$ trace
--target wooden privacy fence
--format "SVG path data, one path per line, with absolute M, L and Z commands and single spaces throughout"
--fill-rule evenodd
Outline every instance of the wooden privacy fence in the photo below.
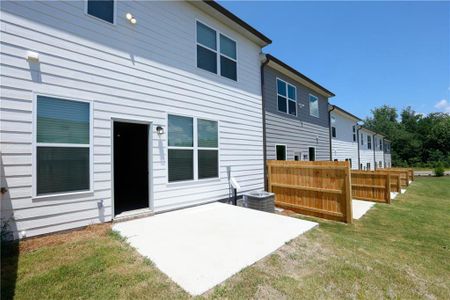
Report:
M 406 169 L 395 169 L 387 168 L 385 169 L 379 169 L 375 171 L 378 172 L 382 172 L 386 173 L 386 172 L 392 175 L 398 175 L 400 178 L 400 188 L 402 189 L 406 189 L 409 185 L 409 177 L 410 171 L 409 171 Z
M 414 170 L 411 168 L 387 168 L 387 170 L 398 171 L 406 171 L 408 174 L 408 180 L 410 181 L 414 181 Z
M 275 193 L 275 204 L 279 207 L 291 210 L 302 214 L 311 215 L 332 220 L 336 220 L 351 223 L 352 221 L 352 213 L 350 171 L 348 162 L 339 162 L 321 161 L 317 162 L 299 161 L 279 161 L 271 160 L 267 162 L 268 172 L 268 190 Z
M 352 198 L 362 200 L 378 202 L 390 204 L 391 202 L 391 198 L 390 194 L 391 190 L 391 178 L 389 173 L 387 172 L 384 173 L 371 171 L 364 171 L 352 170 L 351 173 Z
M 390 176 L 391 188 L 391 192 L 395 192 L 400 193 L 401 191 L 401 183 L 400 174 L 396 174 L 390 173 L 388 172 Z

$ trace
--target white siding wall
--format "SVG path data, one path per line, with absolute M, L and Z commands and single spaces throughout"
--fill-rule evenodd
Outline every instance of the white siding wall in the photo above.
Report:
M 232 166 L 232 172 L 244 191 L 263 189 L 263 162 L 259 46 L 185 2 L 161 1 L 117 2 L 117 24 L 113 25 L 86 15 L 84 11 L 85 1 L 43 2 L 2 2 L 1 29 L 1 175 L 2 185 L 10 190 L 1 200 L 3 218 L 14 214 L 16 231 L 26 230 L 29 236 L 112 220 L 111 187 L 111 118 L 117 118 L 153 122 L 152 170 L 153 199 L 155 212 L 203 203 L 228 197 L 226 166 Z M 92 100 L 94 108 L 93 117 L 93 193 L 52 198 L 37 199 L 32 197 L 33 141 L 33 104 L 35 92 L 63 97 Z M 167 184 L 167 113 L 189 115 L 219 120 L 220 130 L 220 179 L 196 182 Z M 195 25 L 196 18 L 222 31 L 238 42 L 238 83 L 196 68 Z M 40 64 L 30 64 L 24 59 L 28 49 L 40 53 Z M 124 16 L 128 12 L 133 13 L 138 21 L 136 26 L 129 25 Z M 158 124 L 166 127 L 166 134 L 159 138 L 154 129 Z M 103 210 L 96 207 L 99 200 L 105 201 Z
M 358 169 L 358 146 L 357 139 L 354 143 L 353 138 L 353 126 L 356 126 L 356 121 L 353 119 L 346 116 L 335 111 L 331 112 L 332 121 L 331 126 L 336 128 L 336 137 L 332 139 L 332 160 L 336 159 L 340 161 L 344 161 L 346 159 L 351 159 L 352 163 L 352 169 Z M 334 117 L 334 123 L 332 122 Z
M 370 170 L 374 170 L 374 153 L 373 146 L 374 148 L 373 139 L 373 134 L 363 129 L 359 130 L 360 139 L 360 143 L 359 147 L 360 151 L 360 164 L 362 164 L 362 170 L 366 170 L 367 163 L 370 163 Z M 367 137 L 369 134 L 372 138 L 372 148 L 368 149 Z M 361 144 L 361 134 L 363 135 L 363 138 L 364 142 L 362 146 Z

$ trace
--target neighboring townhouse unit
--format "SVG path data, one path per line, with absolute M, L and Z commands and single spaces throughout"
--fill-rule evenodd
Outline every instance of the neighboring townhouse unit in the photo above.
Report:
M 359 153 L 359 170 L 375 170 L 374 161 L 375 163 L 375 156 L 373 138 L 376 133 L 362 126 L 358 126 L 357 133 L 358 131 Z
M 380 169 L 385 167 L 384 164 L 384 146 L 383 144 L 384 136 L 379 133 L 378 133 L 373 136 L 374 144 L 374 162 L 375 169 Z
M 264 123 L 266 160 L 330 160 L 330 140 L 328 106 L 328 98 L 334 96 L 334 94 L 278 59 L 266 53 L 263 63 L 262 77 L 263 87 Z
M 391 150 L 391 141 L 385 138 L 384 141 L 384 149 L 383 147 L 384 153 L 384 165 L 386 168 L 390 168 L 392 167 Z
M 352 169 L 359 169 L 358 158 L 358 137 L 357 133 L 358 123 L 363 120 L 354 115 L 335 105 L 330 105 L 329 109 L 330 117 L 331 143 L 331 160 L 338 161 L 349 161 Z
M 2 190 L 1 209 L 3 219 L 9 220 L 12 230 L 30 236 L 107 221 L 124 215 L 156 213 L 228 198 L 229 193 L 228 167 L 241 186 L 241 192 L 263 189 L 263 136 L 260 50 L 272 41 L 214 2 L 196 1 L 87 1 L 1 1 L 2 46 L 1 51 L 1 130 Z M 326 97 L 311 89 L 320 103 L 319 121 L 323 117 Z M 327 158 L 326 151 L 319 146 L 318 157 Z M 327 143 L 321 129 L 310 130 L 320 132 L 320 143 Z M 328 127 L 326 122 L 320 126 L 304 125 L 313 128 Z M 316 132 L 310 136 L 315 141 Z

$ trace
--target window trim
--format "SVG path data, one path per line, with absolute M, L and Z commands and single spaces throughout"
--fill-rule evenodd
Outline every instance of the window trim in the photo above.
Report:
M 115 26 L 117 25 L 117 5 L 119 1 L 115 0 L 113 0 L 114 9 L 113 12 L 113 21 L 112 23 L 108 21 L 102 19 L 88 13 L 88 1 L 90 0 L 84 0 L 84 14 L 89 17 L 107 24 Z
M 372 137 L 371 135 L 367 135 L 367 148 L 368 150 L 372 150 Z
M 165 165 L 166 171 L 166 185 L 169 186 L 185 185 L 188 184 L 205 182 L 210 181 L 220 181 L 221 179 L 220 171 L 221 171 L 220 155 L 221 151 L 220 142 L 220 121 L 216 119 L 212 119 L 208 117 L 202 117 L 191 115 L 193 114 L 173 113 L 167 112 L 166 115 L 166 120 L 165 120 L 167 136 L 165 143 L 165 157 L 167 157 Z M 168 155 L 169 149 L 189 150 L 193 149 L 193 179 L 174 181 L 169 181 L 169 168 Z M 169 126 L 168 121 L 169 115 L 184 117 L 188 117 L 193 119 L 193 146 L 189 147 L 169 146 Z M 218 168 L 217 177 L 203 178 L 202 179 L 198 178 L 198 150 L 213 150 L 217 151 L 218 155 L 217 168 Z M 198 119 L 217 122 L 217 130 L 218 144 L 216 148 L 202 147 L 198 147 L 198 130 L 197 121 Z
M 195 46 L 195 55 L 194 60 L 196 69 L 209 74 L 214 74 L 219 77 L 230 81 L 235 83 L 239 83 L 239 74 L 238 61 L 239 57 L 238 48 L 238 42 L 223 32 L 218 30 L 215 26 L 212 26 L 202 20 L 195 18 L 194 26 L 195 38 L 194 42 Z M 211 72 L 207 70 L 198 67 L 197 64 L 198 55 L 197 46 L 203 47 L 208 50 L 214 51 L 216 54 L 216 61 L 217 73 Z M 215 50 L 203 45 L 198 43 L 197 38 L 197 22 L 207 27 L 208 27 L 216 32 L 216 41 L 217 49 Z M 236 80 L 231 79 L 227 77 L 221 75 L 221 66 L 220 59 L 221 55 L 228 59 L 232 60 L 236 62 Z M 236 59 L 231 58 L 225 54 L 220 54 L 220 34 L 236 43 Z
M 277 111 L 291 116 L 296 117 L 298 116 L 298 96 L 297 87 L 293 84 L 289 83 L 289 82 L 278 77 L 275 78 L 276 94 L 276 99 Z M 286 112 L 279 110 L 278 105 L 278 96 L 280 96 L 286 98 Z M 286 84 L 286 96 L 284 96 L 278 93 L 278 79 Z M 291 99 L 288 95 L 288 91 L 289 85 L 293 87 L 295 90 L 295 99 Z M 289 101 L 294 102 L 295 102 L 295 115 L 289 113 Z
M 287 152 L 288 154 L 287 145 L 285 144 L 275 144 L 275 160 L 278 160 L 277 155 L 277 148 L 278 146 L 282 146 L 285 147 L 285 160 L 283 161 L 287 161 L 288 159 L 288 157 Z M 279 160 L 282 161 L 284 160 Z
M 331 127 L 332 131 L 332 138 L 337 138 L 337 134 L 336 127 L 334 126 Z
M 42 93 L 37 91 L 33 91 L 33 105 L 32 120 L 33 124 L 32 126 L 33 130 L 32 139 L 32 199 L 43 199 L 76 195 L 93 194 L 94 190 L 93 189 L 94 181 L 93 177 L 94 162 L 93 139 L 93 111 L 94 113 L 93 106 L 94 101 L 92 99 L 78 98 L 73 98 L 73 96 L 66 96 L 63 94 L 56 94 Z M 85 190 L 52 193 L 39 195 L 37 193 L 37 146 L 48 147 L 73 147 L 84 148 L 89 147 L 89 189 Z M 89 104 L 89 144 L 77 144 L 55 143 L 37 143 L 37 100 L 38 96 L 57 98 L 63 100 L 87 103 Z
M 320 118 L 320 113 L 319 98 L 316 96 L 310 93 L 309 92 L 308 99 L 309 111 L 309 115 L 317 118 Z M 311 108 L 311 99 L 310 99 L 311 97 L 315 98 L 317 101 L 317 116 L 313 114 L 312 115 Z

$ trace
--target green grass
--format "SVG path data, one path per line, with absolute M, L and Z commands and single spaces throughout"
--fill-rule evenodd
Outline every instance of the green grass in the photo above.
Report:
M 371 299 L 390 298 L 413 299 L 450 299 L 450 177 L 440 178 L 419 178 L 391 205 L 378 204 L 361 219 L 350 225 L 308 218 L 320 222 L 320 226 L 290 242 L 271 255 L 242 271 L 207 293 L 202 297 L 237 299 L 257 298 L 270 299 L 276 298 L 335 299 Z M 37 239 L 23 242 L 18 257 L 10 254 L 3 261 L 2 271 L 11 271 L 17 261 L 17 280 L 6 279 L 2 281 L 2 296 L 7 295 L 15 281 L 15 295 L 17 299 L 118 298 L 188 298 L 189 296 L 148 261 L 142 258 L 117 235 L 112 233 L 105 224 L 103 229 L 92 229 L 51 237 L 50 241 Z

